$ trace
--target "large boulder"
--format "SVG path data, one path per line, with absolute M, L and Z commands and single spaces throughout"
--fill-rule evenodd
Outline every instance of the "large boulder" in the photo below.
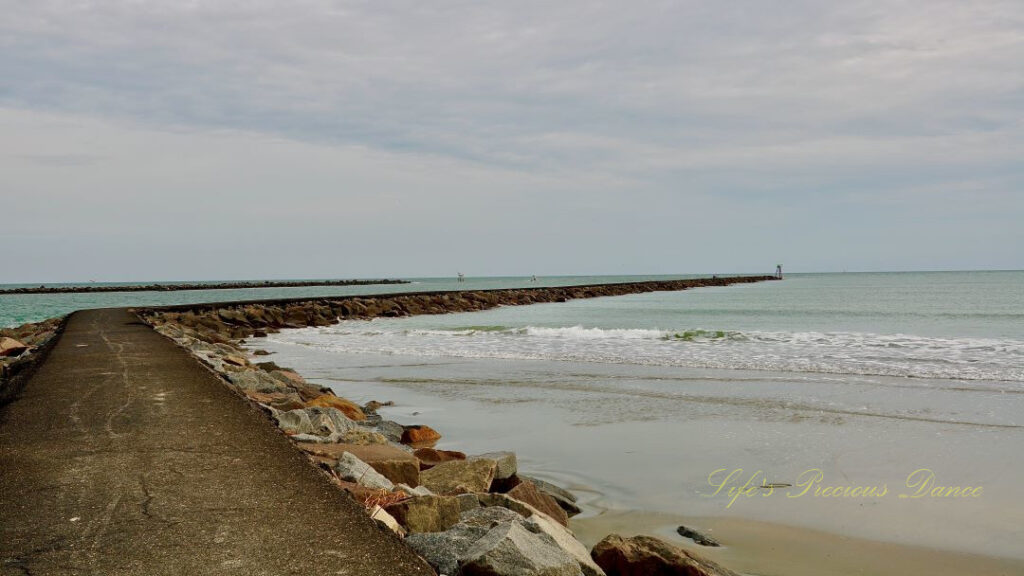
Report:
M 299 396 L 292 392 L 275 392 L 271 393 L 251 392 L 245 392 L 249 399 L 281 411 L 287 411 L 304 408 L 304 404 Z
M 466 454 L 456 451 L 439 450 L 432 448 L 420 448 L 415 450 L 414 454 L 419 461 L 421 470 L 426 470 L 445 462 L 457 460 L 466 460 Z
M 419 496 L 386 507 L 387 512 L 392 515 L 409 533 L 442 532 L 447 530 L 460 521 L 460 508 L 456 497 L 431 495 L 429 496 Z
M 591 554 L 593 559 L 605 572 L 609 576 L 739 576 L 738 574 L 713 562 L 688 551 L 672 545 L 659 539 L 647 536 L 637 536 L 626 538 L 613 533 L 594 546 Z
M 469 493 L 487 492 L 492 482 L 496 468 L 495 462 L 490 460 L 469 460 L 465 461 L 452 461 L 443 463 L 421 473 L 419 482 L 437 494 L 450 495 Z
M 350 453 L 345 452 L 339 460 L 334 469 L 340 479 L 346 481 L 355 483 L 367 488 L 391 491 L 394 487 L 393 483 L 385 477 L 376 471 L 366 463 L 360 460 Z
M 460 560 L 462 576 L 581 576 L 581 569 L 579 563 L 559 547 L 547 536 L 532 533 L 517 523 L 502 523 L 492 528 L 481 538 L 472 544 Z
M 522 482 L 511 490 L 507 492 L 507 496 L 526 503 L 530 505 L 551 517 L 557 521 L 563 526 L 568 526 L 568 515 L 552 497 L 538 490 L 531 481 L 527 480 Z
M 275 413 L 278 425 L 288 435 L 305 434 L 319 436 L 329 436 L 335 434 L 339 434 L 356 426 L 356 424 L 347 418 L 338 409 L 314 407 Z
M 410 426 L 405 426 L 401 438 L 401 442 L 415 447 L 428 447 L 432 446 L 441 438 L 441 434 L 426 425 L 414 425 Z
M 579 564 L 585 576 L 606 576 L 604 571 L 594 562 L 588 550 L 575 536 L 570 530 L 544 514 L 534 514 L 522 522 L 527 530 L 539 534 L 543 533 L 550 537 L 560 548 L 574 558 Z
M 322 394 L 307 403 L 307 406 L 316 407 L 329 407 L 337 409 L 343 413 L 350 419 L 356 421 L 361 421 L 367 418 L 359 406 L 348 400 L 334 395 L 326 394 Z
M 577 504 L 577 497 L 567 490 L 551 483 L 536 478 L 524 476 L 520 476 L 520 480 L 529 480 L 542 492 L 552 497 L 567 514 L 570 518 L 580 513 L 582 511 Z
M 292 390 L 282 382 L 273 378 L 268 374 L 262 371 L 256 370 L 248 370 L 250 371 L 235 372 L 228 374 L 227 377 L 230 382 L 246 393 L 251 392 L 261 393 L 292 392 Z
M 9 337 L 0 337 L 0 356 L 18 356 L 27 350 L 28 346 L 19 341 Z
M 473 456 L 472 459 L 478 459 L 493 460 L 496 464 L 496 470 L 494 480 L 507 480 L 513 477 L 517 472 L 517 458 L 515 453 L 510 451 L 497 451 Z
M 411 454 L 397 447 L 387 444 L 371 444 L 365 445 L 336 443 L 328 444 L 311 444 L 303 443 L 298 446 L 308 453 L 334 460 L 340 460 L 343 454 L 350 453 L 396 484 L 403 483 L 413 487 L 419 484 L 419 468 L 417 459 Z
M 440 574 L 454 576 L 459 573 L 459 559 L 464 556 L 471 546 L 488 532 L 489 527 L 473 526 L 460 522 L 447 531 L 439 533 L 410 533 L 404 542 L 414 551 L 422 557 Z

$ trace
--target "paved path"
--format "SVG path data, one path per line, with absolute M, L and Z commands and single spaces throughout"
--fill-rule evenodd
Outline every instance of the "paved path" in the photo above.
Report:
M 61 339 L 16 400 L 0 410 L 0 574 L 278 574 L 419 575 L 433 572 L 389 533 L 380 530 L 350 499 L 326 481 L 267 419 L 180 348 L 142 324 L 125 309 L 75 312 Z

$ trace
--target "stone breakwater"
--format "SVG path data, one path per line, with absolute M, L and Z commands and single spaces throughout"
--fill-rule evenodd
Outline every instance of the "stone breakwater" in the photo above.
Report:
M 354 286 L 392 284 L 408 284 L 410 281 L 394 279 L 380 279 L 378 280 L 344 280 L 233 282 L 189 284 L 158 284 L 136 285 L 120 285 L 116 286 L 104 285 L 70 286 L 44 286 L 6 289 L 0 290 L 0 295 L 9 294 L 48 294 L 71 293 L 99 293 L 157 291 L 163 292 L 176 291 L 217 290 L 234 289 L 267 288 Z
M 205 339 L 220 342 L 228 340 L 263 336 L 281 329 L 332 325 L 342 320 L 477 311 L 499 306 L 559 302 L 577 299 L 661 291 L 678 291 L 696 287 L 719 286 L 775 280 L 770 276 L 729 277 L 606 284 L 581 286 L 389 294 L 385 295 L 184 305 L 139 310 L 140 315 L 153 325 L 172 323 L 194 330 Z
M 581 512 L 572 493 L 519 471 L 515 453 L 502 451 L 474 455 L 433 448 L 442 435 L 428 426 L 393 422 L 378 415 L 379 401 L 361 406 L 305 379 L 294 371 L 259 359 L 267 353 L 243 348 L 243 339 L 286 328 L 329 325 L 345 319 L 481 310 L 501 305 L 565 301 L 571 299 L 757 281 L 769 278 L 753 277 L 531 289 L 365 296 L 327 300 L 221 304 L 138 310 L 139 315 L 163 335 L 175 341 L 216 372 L 241 395 L 258 405 L 331 481 L 358 501 L 372 518 L 395 533 L 439 573 L 451 576 L 600 576 L 664 574 L 688 574 L 694 576 L 736 576 L 733 571 L 655 538 L 610 535 L 589 551 L 567 528 L 570 517 Z
M 4 403 L 29 376 L 40 358 L 45 355 L 45 351 L 55 342 L 55 336 L 60 332 L 65 320 L 64 316 L 46 320 L 42 322 L 26 324 L 16 327 L 0 329 L 0 404 Z

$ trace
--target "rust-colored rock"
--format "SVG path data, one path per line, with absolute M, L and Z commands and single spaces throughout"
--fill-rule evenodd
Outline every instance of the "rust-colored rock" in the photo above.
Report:
M 456 451 L 439 450 L 432 448 L 420 448 L 415 450 L 414 455 L 419 459 L 421 471 L 429 469 L 439 464 L 450 461 L 457 460 L 466 460 L 466 454 Z
M 530 505 L 551 517 L 564 526 L 568 526 L 568 518 L 567 514 L 559 505 L 555 499 L 537 489 L 535 485 L 529 480 L 524 480 L 507 492 L 507 495 Z
M 307 402 L 307 406 L 312 407 L 327 407 L 336 408 L 346 415 L 350 420 L 361 421 L 367 418 L 359 406 L 349 400 L 332 395 L 327 394 L 323 394 Z
M 405 426 L 402 436 L 402 443 L 417 447 L 430 447 L 441 438 L 441 434 L 426 425 Z

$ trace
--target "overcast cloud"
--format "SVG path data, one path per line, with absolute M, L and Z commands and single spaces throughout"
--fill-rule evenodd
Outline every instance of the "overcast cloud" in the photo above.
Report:
M 792 270 L 1024 268 L 1024 2 L 1015 1 L 679 2 L 73 2 L 0 0 L 0 243 L 6 248 L 0 282 L 282 277 L 313 277 L 596 273 L 769 272 L 779 260 Z

